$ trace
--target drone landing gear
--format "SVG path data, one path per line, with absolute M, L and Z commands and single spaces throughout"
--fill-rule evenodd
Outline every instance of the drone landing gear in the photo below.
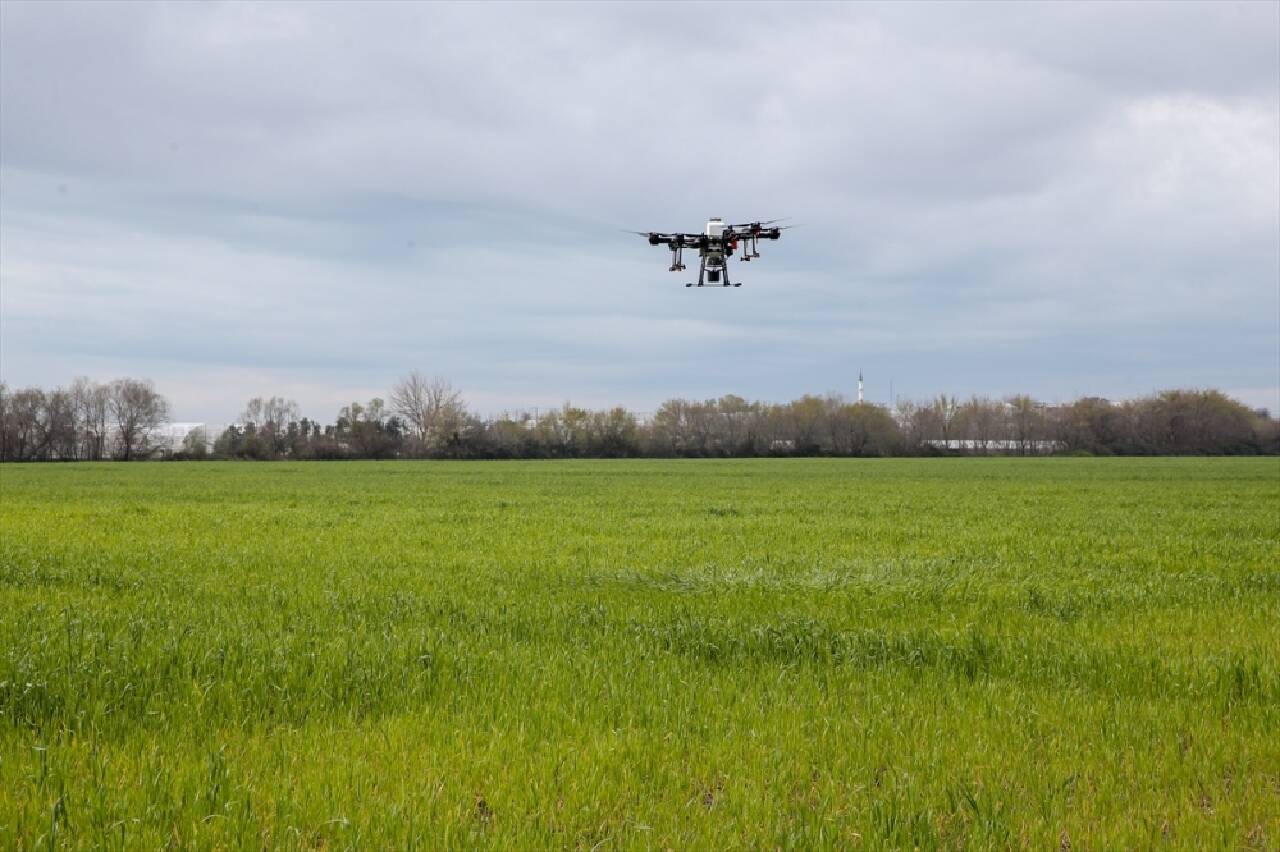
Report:
M 703 287 L 704 277 L 706 269 L 706 264 L 705 257 L 701 258 L 700 259 L 698 280 L 696 286 Z M 691 281 L 684 286 L 689 287 L 693 287 L 694 285 Z
M 688 288 L 720 285 L 722 287 L 741 287 L 741 282 L 731 282 L 728 273 L 728 267 L 726 263 L 709 269 L 705 257 L 700 259 L 699 272 L 697 282 L 687 282 L 684 287 Z
M 686 268 L 682 261 L 682 244 L 678 243 L 671 244 L 672 258 L 672 264 L 669 271 L 682 271 Z

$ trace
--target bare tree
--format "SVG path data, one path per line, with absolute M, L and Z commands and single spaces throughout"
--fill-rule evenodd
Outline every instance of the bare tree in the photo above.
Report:
M 1056 436 L 1067 449 L 1092 453 L 1112 453 L 1125 450 L 1131 442 L 1129 434 L 1129 418 L 1124 408 L 1113 404 L 1105 399 L 1094 397 L 1084 397 L 1060 408 L 1055 414 Z
M 826 431 L 824 427 L 828 409 L 827 401 L 820 397 L 807 394 L 793 401 L 786 406 L 786 424 L 796 451 L 803 454 L 814 454 L 821 449 L 821 439 Z
M 792 437 L 789 412 L 791 406 L 770 403 L 761 405 L 756 421 L 757 425 L 755 452 L 769 455 L 794 451 L 796 444 Z
M 252 424 L 255 432 L 265 444 L 268 452 L 273 455 L 280 455 L 286 450 L 288 443 L 288 428 L 290 423 L 295 423 L 300 419 L 299 406 L 295 401 L 273 396 L 268 398 L 257 397 L 250 399 L 240 419 L 245 426 Z
M 555 408 L 540 413 L 532 429 L 537 443 L 543 448 L 549 457 L 556 457 L 564 454 L 566 442 L 559 412 Z
M 110 407 L 110 386 L 93 382 L 84 376 L 74 380 L 70 391 L 76 419 L 80 433 L 81 448 L 80 453 L 83 458 L 90 460 L 101 460 L 106 456 L 109 431 Z
M 954 422 L 954 431 L 957 437 L 970 441 L 972 449 L 983 454 L 987 453 L 998 439 L 1003 437 L 1006 417 L 1004 405 L 988 398 L 975 396 L 959 406 Z
M 585 455 L 591 440 L 591 431 L 590 412 L 584 409 L 573 406 L 570 402 L 566 400 L 559 413 L 559 420 L 564 442 L 565 450 L 569 455 L 575 457 Z
M 949 397 L 945 394 L 941 394 L 931 402 L 934 419 L 934 425 L 939 431 L 938 438 L 945 442 L 949 442 L 953 437 L 953 426 L 959 409 L 959 405 L 955 397 Z
M 1038 451 L 1038 444 L 1045 436 L 1045 418 L 1042 406 L 1026 395 L 1015 395 L 1007 399 L 1009 423 L 1012 438 L 1015 442 L 1019 453 L 1023 455 Z
M 148 455 L 150 450 L 153 431 L 169 420 L 169 408 L 167 400 L 157 392 L 151 382 L 127 378 L 114 380 L 109 387 L 109 409 L 116 431 L 117 445 L 115 451 L 117 457 L 125 461 Z
M 46 458 L 61 460 L 74 460 L 77 456 L 77 427 L 72 395 L 69 391 L 59 388 L 45 394 L 44 407 L 40 420 L 41 438 Z
M 4 393 L 3 420 L 5 459 L 13 461 L 28 461 L 40 458 L 44 451 L 44 430 L 41 422 L 44 415 L 45 395 L 40 388 L 26 388 L 17 391 Z
M 1169 454 L 1210 453 L 1256 451 L 1260 446 L 1253 415 L 1245 406 L 1215 390 L 1168 390 L 1146 398 L 1132 401 L 1125 406 L 1134 432 L 1132 444 L 1139 452 Z
M 691 409 L 694 404 L 686 400 L 677 398 L 665 401 L 654 414 L 649 428 L 651 445 L 657 454 L 682 455 L 690 452 L 693 441 L 693 435 Z
M 364 405 L 354 402 L 340 410 L 334 432 L 340 445 L 344 443 L 357 458 L 387 458 L 396 455 L 400 437 L 400 420 L 389 416 L 384 401 L 376 397 Z
M 606 411 L 590 412 L 589 432 L 590 436 L 589 455 L 609 458 L 634 455 L 638 447 L 637 434 L 638 427 L 635 417 L 623 407 L 618 406 Z
M 916 402 L 904 397 L 896 399 L 893 417 L 900 431 L 905 449 L 909 452 L 919 452 L 928 438 L 926 431 L 926 419 L 923 415 L 923 410 Z
M 833 451 L 839 455 L 868 456 L 886 455 L 896 449 L 899 442 L 898 430 L 890 413 L 883 407 L 865 402 L 849 404 L 837 397 L 833 397 L 828 415 L 828 425 Z
M 460 390 L 454 388 L 448 380 L 440 377 L 427 378 L 415 370 L 394 384 L 390 398 L 392 411 L 398 415 L 409 428 L 411 434 L 422 450 L 439 449 L 456 434 L 467 416 Z
M 515 417 L 505 412 L 501 417 L 489 424 L 485 438 L 487 451 L 498 458 L 532 457 L 536 455 L 532 448 L 531 432 L 530 425 L 533 421 L 526 415 Z
M 752 441 L 760 406 L 756 403 L 748 403 L 744 398 L 730 394 L 720 398 L 716 403 L 718 442 L 727 454 L 741 454 Z
M 11 396 L 6 383 L 0 381 L 0 461 L 9 460 L 11 419 L 12 419 Z

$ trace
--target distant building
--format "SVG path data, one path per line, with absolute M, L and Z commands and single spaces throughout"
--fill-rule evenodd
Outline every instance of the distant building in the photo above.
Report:
M 150 443 L 154 452 L 160 455 L 170 455 L 183 450 L 187 436 L 199 429 L 203 430 L 207 444 L 212 450 L 212 443 L 227 429 L 227 424 L 217 424 L 201 422 L 170 422 L 157 428 L 150 433 Z
M 1007 439 L 986 440 L 966 439 L 933 439 L 924 441 L 925 445 L 938 449 L 957 451 L 1031 452 L 1041 454 L 1064 450 L 1066 446 L 1064 442 L 1055 440 L 1034 440 L 1022 441 Z

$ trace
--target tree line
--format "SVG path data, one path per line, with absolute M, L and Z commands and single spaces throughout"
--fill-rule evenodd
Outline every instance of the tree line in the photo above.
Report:
M 921 401 L 902 400 L 891 408 L 831 395 L 807 395 L 786 403 L 753 402 L 731 394 L 707 401 L 671 399 L 646 418 L 620 407 L 595 411 L 566 404 L 558 409 L 514 412 L 484 419 L 468 409 L 459 391 L 445 380 L 413 372 L 396 382 L 387 398 L 343 406 L 331 424 L 301 416 L 298 403 L 279 397 L 253 397 L 235 422 L 213 435 L 198 427 L 186 433 L 177 446 L 162 430 L 169 417 L 169 404 L 150 382 L 127 378 L 100 384 L 81 378 L 66 388 L 10 390 L 0 383 L 0 461 L 171 459 L 509 459 L 678 457 L 982 455 L 986 454 L 1207 455 L 1280 453 L 1280 422 L 1215 390 L 1170 390 L 1119 403 L 1088 396 L 1063 405 L 1046 405 L 1022 394 L 1002 399 L 975 396 L 966 400 L 944 395 Z
M 156 431 L 169 420 L 169 403 L 148 381 L 125 378 L 106 383 L 97 383 L 79 377 L 68 387 L 48 391 L 33 387 L 12 391 L 0 381 L 0 460 L 11 461 L 138 459 L 151 457 L 158 446 Z

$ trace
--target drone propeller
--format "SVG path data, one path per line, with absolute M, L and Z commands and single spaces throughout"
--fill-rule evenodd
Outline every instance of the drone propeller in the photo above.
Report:
M 763 228 L 767 226 L 775 225 L 775 223 L 787 221 L 793 217 L 785 217 L 764 221 L 754 221 L 732 226 L 736 228 L 751 229 L 756 228 Z

